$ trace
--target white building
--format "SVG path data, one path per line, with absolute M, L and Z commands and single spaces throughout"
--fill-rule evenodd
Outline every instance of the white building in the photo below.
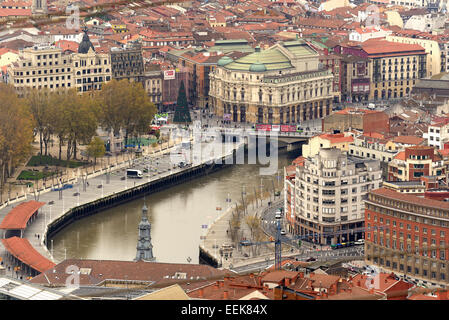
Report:
M 362 228 L 364 224 L 364 200 L 368 191 L 379 188 L 381 180 L 380 160 L 358 158 L 350 156 L 335 148 L 321 148 L 319 154 L 305 159 L 303 165 L 296 166 L 295 185 L 292 193 L 295 197 L 294 208 L 290 213 L 293 217 L 294 225 L 289 225 L 294 234 L 310 237 L 303 240 L 310 241 L 314 239 L 316 243 L 325 244 L 332 244 L 336 242 L 355 241 L 363 236 L 362 231 L 349 231 L 358 228 Z M 287 208 L 289 204 L 286 199 L 285 207 Z
M 386 30 L 381 27 L 377 26 L 372 26 L 374 27 L 358 28 L 357 28 L 349 34 L 349 40 L 352 41 L 359 42 L 363 42 L 370 39 L 380 38 L 384 38 L 392 33 L 392 31 L 390 30 Z
M 423 134 L 423 138 L 427 139 L 427 143 L 429 146 L 433 146 L 438 148 L 439 149 L 444 149 L 444 143 L 449 141 L 449 119 L 444 119 L 446 120 L 431 123 L 428 127 L 428 132 Z

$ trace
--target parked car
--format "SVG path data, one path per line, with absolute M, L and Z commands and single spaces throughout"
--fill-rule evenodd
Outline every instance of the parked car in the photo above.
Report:
M 306 259 L 306 262 L 311 262 L 316 261 L 316 258 L 312 257 L 308 257 L 310 258 Z
M 288 233 L 284 230 L 281 230 L 280 234 L 282 235 L 286 235 Z

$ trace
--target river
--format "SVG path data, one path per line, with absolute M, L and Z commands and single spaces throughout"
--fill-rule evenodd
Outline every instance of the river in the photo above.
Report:
M 217 207 L 225 210 L 228 205 L 226 199 L 229 193 L 232 203 L 241 201 L 243 184 L 247 194 L 253 194 L 255 186 L 260 189 L 261 177 L 265 188 L 272 189 L 273 178 L 276 186 L 283 181 L 275 176 L 263 176 L 259 175 L 260 164 L 243 164 L 228 167 L 214 173 L 145 197 L 101 212 L 75 222 L 60 232 L 53 238 L 54 256 L 57 261 L 61 261 L 65 258 L 71 258 L 113 260 L 131 260 L 135 258 L 138 233 L 138 225 L 141 219 L 141 209 L 145 201 L 149 210 L 148 215 L 152 226 L 151 233 L 153 248 L 153 253 L 157 262 L 186 263 L 190 260 L 191 263 L 198 263 L 200 236 L 206 231 L 201 226 L 210 224 L 220 212 Z M 296 153 L 279 153 L 278 162 L 278 168 L 282 169 L 300 154 Z

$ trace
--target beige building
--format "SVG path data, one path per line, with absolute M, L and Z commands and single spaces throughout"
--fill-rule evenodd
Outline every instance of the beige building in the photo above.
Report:
M 427 64 L 427 72 L 426 76 L 430 76 L 438 74 L 441 72 L 441 58 L 442 52 L 441 54 L 440 46 L 438 42 L 434 40 L 422 38 L 418 34 L 415 38 L 393 35 L 389 35 L 385 38 L 388 41 L 411 44 L 417 44 L 423 47 L 427 55 L 426 66 Z
M 19 55 L 17 51 L 11 49 L 5 48 L 1 48 L 0 51 L 0 67 L 3 67 L 8 65 L 18 60 L 19 59 Z
M 154 70 L 152 71 L 147 71 L 145 72 L 144 83 L 144 87 L 151 101 L 152 102 L 157 106 L 161 105 L 162 103 L 163 78 L 163 74 L 161 70 Z
M 71 64 L 73 72 L 73 85 L 78 91 L 82 92 L 101 89 L 103 83 L 111 80 L 111 66 L 109 54 L 105 53 L 95 53 L 92 48 L 86 53 L 76 53 L 71 55 Z
M 354 141 L 353 137 L 349 133 L 329 134 L 325 133 L 311 138 L 309 139 L 308 144 L 304 144 L 302 147 L 302 155 L 305 157 L 312 157 L 319 153 L 321 148 L 337 148 L 343 151 L 349 151 L 349 145 Z
M 97 54 L 91 49 L 86 53 L 63 54 L 62 49 L 52 46 L 36 46 L 24 49 L 20 53 L 19 60 L 11 64 L 8 70 L 10 82 L 21 95 L 26 88 L 42 89 L 41 88 L 55 89 L 64 88 L 75 88 L 79 91 L 83 92 L 93 90 L 101 89 L 101 84 L 111 80 L 111 72 L 110 59 L 108 54 Z
M 363 159 L 350 156 L 335 148 L 322 148 L 318 154 L 305 160 L 303 165 L 297 165 L 296 170 L 294 192 L 294 206 L 290 211 L 292 216 L 288 221 L 295 221 L 289 225 L 293 233 L 303 236 L 309 236 L 319 244 L 333 244 L 337 242 L 354 241 L 362 237 L 362 232 L 349 232 L 353 229 L 363 227 L 364 215 L 364 200 L 368 191 L 378 188 L 381 182 L 381 172 L 379 160 Z M 289 206 L 286 200 L 285 207 Z
M 69 55 L 64 55 L 61 49 L 53 46 L 46 46 L 42 45 L 24 49 L 19 52 L 20 58 L 16 62 L 12 63 L 8 69 L 9 81 L 15 88 L 19 95 L 23 93 L 24 89 L 29 88 L 37 89 L 46 88 L 52 89 L 63 88 L 73 88 L 73 72 Z
M 270 124 L 296 123 L 310 119 L 321 118 L 331 113 L 331 104 L 334 94 L 332 87 L 333 76 L 330 70 L 319 66 L 319 54 L 302 40 L 280 42 L 265 50 L 257 48 L 255 52 L 234 60 L 227 56 L 220 59 L 214 72 L 210 73 L 210 93 L 212 107 L 216 115 L 237 122 L 263 123 Z

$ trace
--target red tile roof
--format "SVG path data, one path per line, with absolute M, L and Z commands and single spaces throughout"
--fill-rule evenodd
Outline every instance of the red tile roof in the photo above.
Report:
M 40 202 L 32 200 L 31 201 L 25 202 L 20 204 L 15 207 L 7 214 L 3 220 L 0 225 L 0 229 L 13 230 L 21 229 L 25 229 L 28 221 L 33 214 L 41 207 L 46 204 L 44 202 Z
M 11 237 L 13 238 L 2 239 L 2 242 L 6 250 L 15 257 L 21 261 L 35 270 L 41 273 L 53 268 L 55 265 L 53 262 L 44 257 L 33 248 L 28 240 L 23 238 L 15 237 Z
M 402 136 L 397 136 L 392 139 L 393 142 L 397 143 L 415 145 L 419 145 L 421 144 L 426 140 L 423 138 L 415 136 L 401 135 Z
M 320 138 L 328 140 L 333 144 L 335 143 L 352 142 L 354 141 L 354 138 L 351 136 L 346 136 L 342 133 L 334 134 L 325 134 L 327 133 L 319 135 Z
M 378 189 L 372 190 L 371 193 L 377 195 L 382 196 L 400 201 L 421 206 L 437 209 L 449 210 L 449 203 L 447 202 L 430 199 L 419 197 L 415 195 L 406 194 L 398 192 L 383 187 Z
M 408 44 L 388 41 L 375 39 L 364 41 L 361 45 L 364 51 L 370 55 L 371 57 L 384 55 L 389 56 L 393 56 L 405 54 L 409 54 L 411 52 L 421 53 L 425 53 L 425 49 L 421 46 L 417 44 Z
M 31 10 L 29 9 L 8 9 L 0 8 L 0 17 L 17 16 L 31 16 Z

